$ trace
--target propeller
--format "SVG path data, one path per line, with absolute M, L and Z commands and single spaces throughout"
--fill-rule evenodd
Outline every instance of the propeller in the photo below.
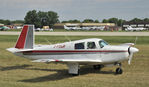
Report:
M 129 66 L 131 64 L 132 56 L 133 58 L 133 54 L 134 53 L 130 54 L 128 62 Z
M 138 52 L 140 50 L 134 47 L 129 47 L 128 51 L 129 51 L 130 56 L 129 57 L 128 63 L 130 66 L 132 58 L 134 53 Z
M 128 51 L 130 55 L 128 61 L 129 66 L 131 63 L 132 57 L 133 59 L 133 54 L 139 51 L 140 50 L 134 47 L 129 47 Z M 138 39 L 137 35 L 135 41 L 134 45 L 136 45 Z

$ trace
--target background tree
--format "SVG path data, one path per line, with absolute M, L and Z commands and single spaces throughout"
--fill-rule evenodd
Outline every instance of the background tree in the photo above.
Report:
M 63 21 L 60 23 L 68 23 L 68 21 Z
M 144 22 L 148 22 L 149 24 L 149 18 L 144 18 L 143 20 Z
M 143 19 L 144 22 L 148 22 L 149 24 L 149 18 L 147 18 Z
M 102 23 L 114 23 L 118 26 L 122 26 L 125 21 L 126 20 L 115 18 L 111 18 L 109 19 L 103 19 Z
M 24 20 L 13 20 L 15 21 L 11 21 L 11 24 L 24 24 Z
M 135 18 L 129 21 L 130 22 L 135 23 L 144 21 L 138 18 Z
M 103 19 L 102 23 L 109 23 L 109 21 L 107 19 Z
M 82 22 L 85 23 L 94 23 L 94 20 L 90 19 L 86 19 Z
M 48 26 L 53 27 L 54 24 L 58 22 L 59 22 L 59 18 L 58 20 L 59 17 L 57 13 L 52 11 L 44 12 L 40 11 L 38 12 L 35 10 L 34 10 L 27 12 L 27 13 L 24 19 L 26 24 L 33 24 L 36 26 L 34 27 L 39 27 Z
M 54 24 L 58 22 L 59 22 L 59 18 L 58 20 L 59 17 L 57 13 L 53 11 L 48 11 L 47 14 L 47 22 L 48 24 L 46 25 L 50 25 L 48 26 L 53 27 Z
M 95 20 L 94 23 L 99 23 L 99 21 L 97 20 Z
M 62 21 L 62 23 L 81 23 L 80 20 L 74 19 L 74 20 Z
M 11 21 L 10 20 L 6 20 L 0 19 L 0 23 L 1 23 L 5 25 L 10 25 L 11 23 Z
M 76 20 L 71 20 L 68 22 L 73 23 L 81 23 L 80 20 L 74 19 Z
M 36 22 L 40 22 L 38 20 L 38 16 L 36 10 L 34 10 L 27 12 L 27 13 L 24 19 L 26 24 L 35 24 L 33 25 L 37 26 L 36 23 Z
M 40 12 L 37 13 L 38 17 L 38 21 L 40 21 L 35 24 L 38 25 L 40 27 L 49 25 L 48 24 L 48 19 L 47 12 L 38 11 Z
M 125 20 L 121 19 L 119 19 L 117 23 L 118 26 L 121 26 L 125 23 L 123 22 L 127 22 Z
M 118 18 L 111 18 L 107 21 L 110 23 L 116 23 L 114 24 L 118 25 L 118 20 L 119 22 Z

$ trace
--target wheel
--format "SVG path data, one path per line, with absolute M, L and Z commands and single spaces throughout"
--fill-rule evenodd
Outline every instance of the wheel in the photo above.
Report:
M 123 72 L 124 71 L 120 68 L 117 68 L 116 70 L 116 74 L 122 74 Z
M 104 66 L 100 65 L 93 65 L 93 67 L 95 70 L 99 70 Z
M 79 74 L 70 74 L 73 76 L 79 76 Z
M 79 69 L 77 74 L 70 74 L 73 76 L 79 76 L 80 74 L 80 69 Z

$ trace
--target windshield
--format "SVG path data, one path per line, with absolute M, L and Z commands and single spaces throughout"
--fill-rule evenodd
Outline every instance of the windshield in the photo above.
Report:
M 109 44 L 103 40 L 102 40 L 98 42 L 100 43 L 99 44 L 101 48 L 102 48 L 107 45 Z

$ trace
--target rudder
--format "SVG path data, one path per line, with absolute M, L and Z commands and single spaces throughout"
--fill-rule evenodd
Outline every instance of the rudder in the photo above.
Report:
M 22 49 L 33 49 L 34 43 L 34 34 L 33 36 L 34 30 L 34 25 L 24 25 L 24 26 L 20 35 L 16 44 L 15 48 Z

